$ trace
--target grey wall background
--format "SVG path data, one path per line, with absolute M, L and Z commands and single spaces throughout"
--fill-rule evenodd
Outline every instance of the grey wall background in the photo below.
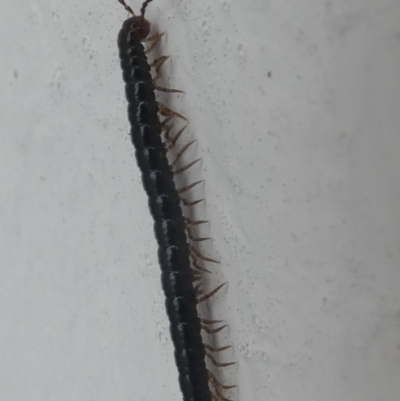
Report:
M 271 0 L 235 1 L 154 0 L 146 14 L 156 29 L 168 32 L 158 52 L 172 56 L 166 65 L 164 84 L 186 90 L 184 95 L 171 96 L 168 103 L 189 118 L 188 137 L 198 138 L 198 147 L 187 157 L 202 156 L 202 167 L 193 171 L 205 178 L 206 205 L 196 210 L 212 222 L 207 229 L 215 241 L 204 250 L 221 260 L 207 286 L 228 280 L 229 285 L 210 305 L 214 317 L 225 318 L 231 327 L 218 338 L 221 343 L 232 343 L 236 349 L 225 358 L 238 360 L 237 368 L 223 370 L 225 381 L 240 384 L 234 400 L 361 401 L 398 401 L 400 394 L 400 274 L 399 270 L 400 198 L 400 112 L 400 4 L 397 0 L 275 1 Z M 127 15 L 116 1 L 18 1 L 0 3 L 0 107 L 1 135 L 0 158 L 0 361 L 0 401 L 180 400 L 164 307 L 151 222 L 129 138 L 124 96 L 116 44 L 117 32 Z M 137 11 L 139 2 L 129 2 Z

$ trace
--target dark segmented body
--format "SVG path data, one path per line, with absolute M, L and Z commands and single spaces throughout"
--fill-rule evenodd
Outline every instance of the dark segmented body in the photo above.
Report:
M 149 200 L 149 208 L 154 220 L 155 233 L 158 244 L 158 256 L 162 274 L 162 284 L 166 299 L 166 308 L 170 323 L 170 330 L 175 349 L 175 358 L 178 369 L 180 386 L 184 401 L 210 401 L 212 397 L 208 384 L 208 376 L 205 361 L 205 350 L 201 336 L 201 324 L 196 307 L 196 295 L 193 286 L 193 276 L 189 256 L 189 247 L 185 230 L 185 222 L 180 205 L 180 201 L 174 184 L 172 171 L 167 159 L 165 150 L 161 137 L 161 128 L 149 64 L 142 44 L 131 27 L 131 18 L 124 22 L 118 38 L 119 51 L 128 104 L 128 114 L 131 125 L 131 138 L 136 151 L 137 163 L 142 173 L 142 181 Z

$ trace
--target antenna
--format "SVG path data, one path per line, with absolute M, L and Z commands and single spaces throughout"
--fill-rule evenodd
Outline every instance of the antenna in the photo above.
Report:
M 127 11 L 133 15 L 135 15 L 131 7 L 126 4 L 124 0 L 118 0 L 123 6 Z
M 142 5 L 140 12 L 141 12 L 141 16 L 144 17 L 145 12 L 147 5 L 153 0 L 146 0 Z

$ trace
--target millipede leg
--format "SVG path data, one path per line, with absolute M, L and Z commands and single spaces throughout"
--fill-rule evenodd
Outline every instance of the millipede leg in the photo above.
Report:
M 192 241 L 196 242 L 200 242 L 212 239 L 209 237 L 197 237 L 193 236 L 193 235 L 189 227 L 186 227 L 187 235 L 188 233 L 188 238 Z
M 212 394 L 212 396 L 213 396 L 217 397 L 215 399 L 218 401 L 234 401 L 232 400 L 227 398 L 222 395 L 221 392 L 216 389 L 215 390 L 217 394 L 218 395 Z
M 220 347 L 213 347 L 207 344 L 204 344 L 204 347 L 208 350 L 215 353 L 220 352 L 221 352 L 228 349 L 232 347 L 232 345 Z
M 197 159 L 187 165 L 180 168 L 176 170 L 173 170 L 173 174 L 176 175 L 181 173 L 185 171 L 201 160 L 200 158 Z
M 206 269 L 202 266 L 197 263 L 197 261 L 193 260 L 193 265 L 195 269 L 203 272 L 211 274 L 211 272 L 210 271 Z
M 216 394 L 215 394 L 211 392 L 213 400 L 216 401 L 234 401 L 223 396 L 221 392 L 214 386 Z
M 209 380 L 213 385 L 215 387 L 219 389 L 226 390 L 228 390 L 237 387 L 237 385 L 224 385 L 219 382 L 216 377 L 212 372 L 208 371 Z
M 161 71 L 160 72 L 162 66 L 169 57 L 170 56 L 161 56 L 153 61 L 150 65 L 150 67 L 155 67 L 156 76 L 152 80 L 154 88 L 158 90 L 163 92 L 174 93 L 184 93 L 183 91 L 175 89 L 171 89 L 162 87 L 157 84 L 157 80 L 162 76 Z
M 204 182 L 204 180 L 200 180 L 198 181 L 197 181 L 193 183 L 183 187 L 181 189 L 177 190 L 177 193 L 180 194 L 185 192 L 191 189 L 197 185 Z
M 194 291 L 196 295 L 200 295 L 204 293 L 204 291 L 199 289 L 201 288 L 200 287 L 202 283 L 199 283 L 193 287 Z
M 192 140 L 192 141 L 188 143 L 177 153 L 176 157 L 172 163 L 171 162 L 170 166 L 174 166 L 179 160 L 185 152 L 190 146 L 196 142 L 196 140 Z
M 213 400 L 226 401 L 233 401 L 223 396 L 221 392 L 221 389 L 227 389 L 232 388 L 237 386 L 224 386 L 219 383 L 215 377 L 210 371 L 209 373 L 209 379 L 210 383 L 214 386 L 215 392 L 216 394 L 212 393 L 212 396 Z M 212 374 L 212 378 L 211 376 Z
M 207 240 L 211 240 L 211 238 L 209 237 L 197 237 L 193 236 L 188 230 L 188 236 L 191 241 L 196 242 L 202 242 Z
M 160 34 L 156 32 L 156 33 L 151 36 L 141 40 L 143 41 L 141 42 L 151 42 L 155 40 L 159 37 L 161 37 L 166 33 L 164 32 Z
M 170 135 L 170 133 L 173 127 L 173 124 L 168 125 L 162 126 L 162 130 L 164 130 L 164 138 L 163 145 L 166 150 L 167 150 L 168 146 L 168 144 L 171 140 Z
M 155 89 L 162 92 L 171 93 L 184 93 L 184 92 L 180 90 L 167 88 L 157 85 L 155 79 L 153 79 L 153 85 Z
M 203 330 L 210 334 L 215 334 L 227 327 L 228 325 L 226 324 L 222 326 L 215 329 L 212 329 L 207 326 L 202 324 L 201 327 Z
M 224 286 L 228 283 L 223 283 L 207 294 L 199 298 L 197 298 L 197 303 L 199 303 L 203 302 L 211 297 L 216 293 Z
M 201 254 L 195 247 L 191 246 L 189 246 L 190 251 L 194 254 L 200 259 L 206 261 L 214 263 L 220 263 L 219 261 L 209 258 Z
M 202 325 L 201 328 L 209 334 L 215 334 L 219 332 L 225 328 L 225 327 L 229 327 L 228 326 L 226 323 L 224 326 L 218 327 L 215 329 L 210 329 L 209 327 Z
M 170 116 L 174 117 L 178 117 L 187 121 L 187 119 L 182 115 L 170 109 L 162 103 L 160 102 L 158 102 L 158 106 L 159 112 L 160 114 L 166 117 L 170 117 Z
M 159 79 L 162 76 L 161 71 L 160 72 L 162 66 L 165 62 L 170 56 L 163 56 L 156 58 L 150 65 L 150 67 L 155 68 L 156 76 L 152 79 L 155 81 Z
M 211 396 L 213 401 L 219 401 L 219 398 L 215 395 L 217 394 L 214 394 L 211 390 Z
M 155 47 L 157 45 L 161 38 L 165 33 L 164 31 L 163 33 L 159 34 L 160 33 L 156 33 L 151 37 L 142 41 L 147 42 L 153 41 L 152 42 L 149 47 L 145 50 L 145 54 L 147 54 L 151 52 Z
M 221 392 L 216 389 L 215 388 L 215 392 L 219 395 L 217 395 L 218 398 L 217 399 L 221 401 L 234 401 L 229 398 L 224 397 L 221 393 Z
M 216 388 L 215 389 L 216 394 L 214 394 L 211 390 L 211 394 L 213 401 L 234 401 L 232 400 L 227 398 L 222 395 L 220 391 Z
M 226 323 L 224 321 L 220 320 L 200 319 L 201 323 L 201 327 L 208 333 L 210 334 L 214 334 L 220 331 L 229 325 L 225 324 L 215 329 L 212 329 L 208 327 L 210 325 L 222 323 Z
M 222 320 L 218 320 L 204 319 L 200 319 L 201 321 L 201 323 L 208 325 L 216 324 L 220 323 L 224 323 L 226 322 Z
M 173 124 L 168 125 L 168 121 L 169 123 L 174 117 L 172 116 L 168 116 L 170 117 L 165 118 L 160 124 L 162 130 L 171 130 L 173 126 Z M 159 114 L 161 114 L 160 112 Z
M 204 201 L 204 199 L 200 199 L 193 201 L 189 201 L 186 199 L 182 197 L 180 197 L 181 202 L 186 206 L 193 206 L 203 201 Z
M 175 135 L 174 138 L 170 139 L 167 143 L 167 151 L 168 151 L 173 148 L 182 134 L 186 127 L 187 126 L 183 126 Z
M 200 281 L 202 278 L 202 277 L 201 273 L 200 273 L 196 271 L 193 272 L 193 277 L 192 282 Z
M 186 217 L 186 220 L 187 224 L 192 225 L 197 225 L 202 224 L 209 223 L 209 221 L 203 220 L 191 220 L 190 218 Z
M 206 351 L 206 356 L 210 359 L 213 364 L 218 367 L 225 367 L 230 366 L 236 364 L 236 362 L 225 363 L 221 363 L 216 360 L 212 355 L 207 352 Z

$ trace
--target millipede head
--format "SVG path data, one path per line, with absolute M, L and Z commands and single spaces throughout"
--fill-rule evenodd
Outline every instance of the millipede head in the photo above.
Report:
M 132 14 L 132 17 L 125 21 L 124 25 L 133 31 L 137 36 L 141 40 L 145 39 L 149 34 L 151 26 L 150 22 L 144 18 L 145 11 L 147 6 L 152 0 L 147 0 L 143 3 L 140 11 L 140 15 L 135 15 L 131 7 L 126 4 L 125 0 L 118 0 L 124 7 L 128 12 Z

